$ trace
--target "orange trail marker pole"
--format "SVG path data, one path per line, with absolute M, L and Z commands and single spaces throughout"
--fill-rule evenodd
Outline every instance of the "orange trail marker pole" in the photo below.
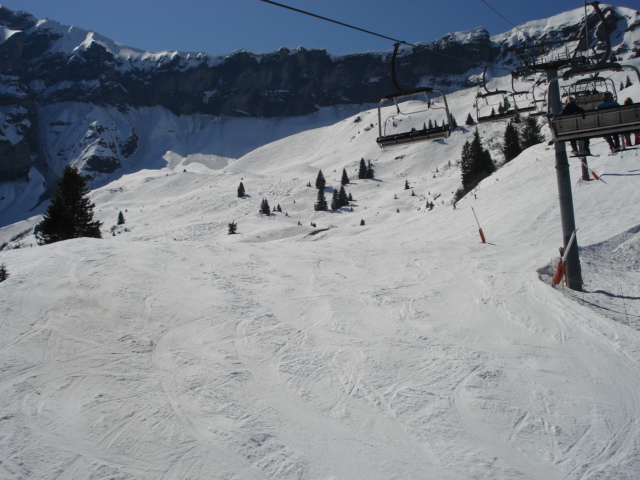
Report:
M 607 183 L 590 168 L 584 163 L 586 162 L 582 162 L 582 163 L 591 173 L 593 177 L 597 180 L 599 180 L 606 184 Z
M 575 238 L 577 230 L 578 229 L 574 230 L 566 247 L 564 251 L 563 255 L 558 264 L 556 272 L 552 280 L 553 284 L 556 285 L 560 283 L 566 272 L 566 261 L 573 242 Z
M 486 243 L 485 237 L 484 236 L 483 231 L 479 223 L 477 216 L 472 206 L 471 208 L 473 213 L 479 228 L 479 233 L 482 243 Z

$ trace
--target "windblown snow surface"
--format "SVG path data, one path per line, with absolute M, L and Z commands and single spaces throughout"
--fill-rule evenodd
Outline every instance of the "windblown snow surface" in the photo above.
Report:
M 311 130 L 271 143 L 227 164 L 213 161 L 206 155 L 169 155 L 168 167 L 129 174 L 92 193 L 97 218 L 104 222 L 102 239 L 79 239 L 38 247 L 29 233 L 39 216 L 1 229 L 0 242 L 10 242 L 0 255 L 10 275 L 0 286 L 0 479 L 541 479 L 640 479 L 640 193 L 640 158 L 636 149 L 608 156 L 605 141 L 593 139 L 590 166 L 604 181 L 583 181 L 577 160 L 570 160 L 584 293 L 551 286 L 562 234 L 552 146 L 543 143 L 527 150 L 483 182 L 453 208 L 450 200 L 460 183 L 459 156 L 472 131 L 458 129 L 446 140 L 380 150 L 375 143 L 377 113 L 370 110 L 327 127 Z M 327 200 L 338 185 L 345 167 L 350 178 L 351 207 L 335 212 L 315 212 L 315 179 L 321 168 L 327 180 Z M 499 161 L 496 147 L 506 123 L 479 125 L 480 136 Z M 449 100 L 461 124 L 473 99 L 470 92 L 453 94 Z M 376 179 L 357 180 L 359 159 L 372 160 Z M 266 216 L 257 213 L 263 198 L 283 211 Z M 473 207 L 488 242 L 481 244 Z M 237 198 L 237 187 L 242 180 L 248 196 Z M 229 236 L 227 225 L 235 220 L 239 233 Z M 114 226 L 121 210 L 126 225 Z

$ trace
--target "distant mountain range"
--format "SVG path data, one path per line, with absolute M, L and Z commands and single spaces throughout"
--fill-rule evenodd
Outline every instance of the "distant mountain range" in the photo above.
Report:
M 152 53 L 130 48 L 93 32 L 33 17 L 29 13 L 0 9 L 0 226 L 17 217 L 17 212 L 32 208 L 50 196 L 56 179 L 68 163 L 80 167 L 94 188 L 139 168 L 156 168 L 166 163 L 163 154 L 181 145 L 180 155 L 206 153 L 235 158 L 259 146 L 308 127 L 310 122 L 296 122 L 295 117 L 314 115 L 319 126 L 351 114 L 395 90 L 391 78 L 391 51 L 359 53 L 337 56 L 322 50 L 298 48 L 258 54 L 242 50 L 223 56 L 181 52 Z M 417 48 L 402 47 L 397 66 L 399 81 L 404 87 L 436 86 L 450 92 L 479 85 L 483 63 L 513 68 L 518 62 L 511 48 L 523 41 L 533 42 L 576 38 L 583 27 L 582 8 L 543 20 L 532 21 L 503 34 L 492 36 L 484 29 L 449 34 Z M 626 59 L 639 57 L 640 42 L 628 40 L 640 25 L 639 11 L 620 7 L 602 7 L 608 19 L 614 54 Z M 589 15 L 589 26 L 594 29 L 600 23 L 596 15 Z M 171 139 L 184 136 L 178 143 Z M 505 70 L 493 74 L 506 75 Z

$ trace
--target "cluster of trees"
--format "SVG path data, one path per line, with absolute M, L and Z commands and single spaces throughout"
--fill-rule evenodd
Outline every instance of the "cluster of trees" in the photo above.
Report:
M 480 136 L 476 128 L 471 142 L 466 141 L 462 148 L 461 159 L 461 170 L 463 195 L 471 190 L 485 178 L 493 173 L 496 169 L 489 151 L 483 148 Z
M 359 166 L 358 175 L 358 179 L 373 179 L 375 174 L 372 164 L 370 160 L 365 164 L 364 158 L 361 159 Z
M 524 150 L 532 146 L 544 142 L 544 137 L 541 132 L 541 128 L 536 118 L 529 115 L 524 121 L 520 130 L 517 129 L 515 123 L 509 122 L 505 129 L 503 142 L 501 146 L 501 151 L 505 157 L 505 163 L 510 161 L 517 156 Z
M 95 204 L 91 202 L 88 196 L 90 191 L 86 185 L 86 180 L 75 167 L 67 166 L 62 175 L 58 180 L 55 194 L 41 222 L 37 224 L 34 230 L 36 240 L 39 245 L 49 244 L 64 240 L 83 237 L 102 238 L 100 228 L 103 223 L 93 220 L 93 211 Z
M 352 194 L 347 194 L 344 186 L 350 183 L 349 178 L 345 169 L 343 169 L 340 189 L 334 189 L 331 204 L 330 206 L 331 210 L 336 210 L 349 205 L 349 202 L 353 200 Z M 318 191 L 316 204 L 315 202 L 314 206 L 315 211 L 326 211 L 330 209 L 325 194 L 326 180 L 321 170 L 319 170 L 316 180 L 315 185 Z M 373 172 L 372 166 L 370 171 Z
M 622 81 L 620 84 L 620 90 L 622 90 L 625 88 L 627 88 L 633 85 L 633 84 L 631 81 L 629 76 L 627 74 L 626 81 L 623 85 Z

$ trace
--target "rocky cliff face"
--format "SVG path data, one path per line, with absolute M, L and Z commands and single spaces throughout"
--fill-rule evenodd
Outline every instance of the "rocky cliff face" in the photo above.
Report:
M 334 56 L 323 50 L 286 49 L 259 55 L 243 50 L 226 56 L 173 52 L 151 53 L 125 47 L 95 33 L 45 20 L 39 21 L 30 15 L 0 8 L 0 172 L 0 183 L 26 177 L 34 165 L 47 180 L 52 180 L 47 172 L 51 157 L 62 152 L 42 151 L 43 135 L 63 135 L 65 121 L 57 120 L 42 126 L 39 113 L 44 107 L 71 102 L 116 107 L 123 112 L 144 107 L 163 107 L 177 115 L 198 115 L 275 118 L 308 115 L 325 106 L 370 104 L 393 91 L 390 68 L 391 51 Z M 510 51 L 518 32 L 491 38 L 486 30 L 479 30 L 448 35 L 418 49 L 407 47 L 402 49 L 398 63 L 399 82 L 410 89 L 424 84 L 454 90 L 474 85 L 481 64 L 512 64 L 515 58 Z M 116 172 L 136 150 L 140 138 L 132 125 L 118 141 L 109 137 L 111 131 L 107 125 L 92 124 L 80 142 L 85 156 L 81 165 L 89 176 Z M 529 39 L 568 38 L 580 30 L 579 20 L 551 27 L 547 24 L 528 28 Z M 638 25 L 638 16 L 633 17 L 628 9 L 606 8 L 611 24 L 620 32 Z M 617 48 L 630 50 L 639 46 L 627 45 L 621 39 Z M 76 157 L 65 159 L 70 164 Z

